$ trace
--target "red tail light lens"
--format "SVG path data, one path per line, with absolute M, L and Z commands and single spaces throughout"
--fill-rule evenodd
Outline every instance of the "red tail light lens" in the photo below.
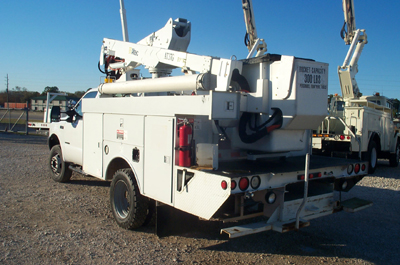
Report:
M 365 163 L 364 165 L 363 163 L 361 167 L 362 171 L 365 171 L 366 167 Z
M 222 181 L 221 182 L 221 186 L 223 190 L 226 190 L 228 185 L 227 186 L 227 182 L 224 180 Z
M 356 164 L 354 168 L 354 172 L 357 173 L 359 173 L 360 169 L 360 164 Z
M 237 184 L 235 180 L 232 180 L 231 183 L 231 190 L 234 190 L 236 188 Z
M 242 177 L 244 178 L 241 178 L 239 182 L 239 186 L 240 190 L 244 191 L 245 190 L 247 189 L 249 185 L 249 181 L 247 177 Z
M 340 140 L 344 140 L 345 138 L 345 136 L 344 135 L 340 135 Z

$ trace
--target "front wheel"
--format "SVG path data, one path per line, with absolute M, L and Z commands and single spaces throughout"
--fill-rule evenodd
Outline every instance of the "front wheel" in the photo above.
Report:
M 49 161 L 48 163 L 50 171 L 51 177 L 54 181 L 59 182 L 67 182 L 71 179 L 72 171 L 68 168 L 69 164 L 64 161 L 63 158 L 61 148 L 59 145 L 54 145 L 56 146 L 53 146 L 50 152 Z
M 389 161 L 390 166 L 393 167 L 397 167 L 399 165 L 400 153 L 400 144 L 398 143 L 397 143 L 395 152 L 394 154 L 390 154 Z
M 148 211 L 149 199 L 141 195 L 133 173 L 129 167 L 124 169 L 121 169 L 115 172 L 110 188 L 110 200 L 112 212 L 118 225 L 126 229 L 135 229 L 143 225 L 146 219 L 147 213 Z

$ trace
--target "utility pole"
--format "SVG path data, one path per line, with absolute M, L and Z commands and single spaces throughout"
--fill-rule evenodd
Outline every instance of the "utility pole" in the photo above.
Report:
M 7 104 L 9 116 L 9 122 L 8 129 L 11 129 L 11 116 L 9 104 L 9 84 L 8 73 L 7 75 L 6 80 L 7 84 L 6 82 L 7 87 L 6 85 L 7 100 Z

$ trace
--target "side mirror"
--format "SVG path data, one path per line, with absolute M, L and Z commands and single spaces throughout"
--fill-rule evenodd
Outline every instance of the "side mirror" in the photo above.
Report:
M 61 110 L 60 112 L 60 106 L 53 106 L 50 111 L 50 122 L 58 122 L 60 119 Z
M 70 109 L 66 111 L 66 113 L 68 117 L 66 121 L 68 122 L 72 122 L 73 120 L 74 115 L 75 117 L 76 112 L 74 110 Z

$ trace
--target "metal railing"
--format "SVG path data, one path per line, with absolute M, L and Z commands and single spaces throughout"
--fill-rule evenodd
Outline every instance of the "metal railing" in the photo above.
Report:
M 0 131 L 3 132 L 16 132 L 28 134 L 28 118 L 29 112 L 28 108 L 24 108 L 26 109 L 0 109 Z

